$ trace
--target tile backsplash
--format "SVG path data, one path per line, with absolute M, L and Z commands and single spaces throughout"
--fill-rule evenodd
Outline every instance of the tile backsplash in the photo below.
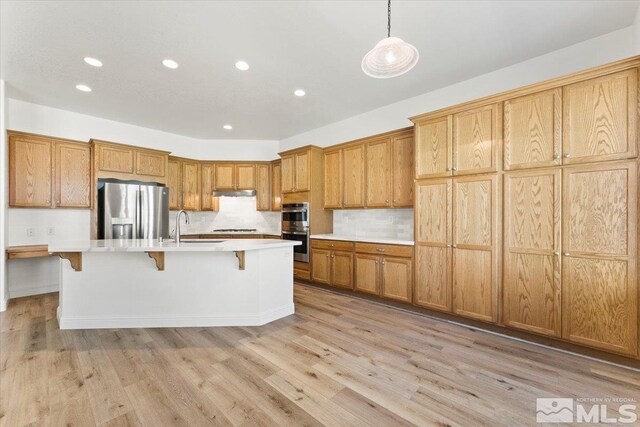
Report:
M 266 234 L 280 234 L 280 226 L 281 216 L 280 212 L 265 212 L 256 210 L 256 197 L 220 197 L 219 212 L 205 211 L 189 212 L 190 218 L 190 224 L 184 224 L 184 219 L 182 219 L 181 230 L 181 234 L 200 234 L 209 233 L 216 229 L 244 228 L 249 229 L 255 228 L 259 232 Z M 177 211 L 171 211 L 169 227 L 172 237 L 175 232 L 175 220 Z
M 413 221 L 413 209 L 362 209 L 360 210 L 335 210 L 333 218 L 334 234 L 346 235 L 360 237 L 399 239 L 413 241 L 414 237 L 413 230 L 414 226 Z

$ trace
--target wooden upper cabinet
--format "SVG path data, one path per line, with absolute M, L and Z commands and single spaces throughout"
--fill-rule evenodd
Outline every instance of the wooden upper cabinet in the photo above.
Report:
M 393 137 L 392 142 L 392 168 L 393 174 L 391 195 L 392 199 L 392 206 L 397 207 L 409 207 L 413 206 L 414 172 L 414 136 L 412 131 L 410 133 Z
M 451 226 L 452 180 L 447 178 L 416 182 L 415 195 L 415 265 L 416 270 L 413 297 L 414 304 L 442 311 L 451 311 L 452 305 L 451 259 L 452 255 L 451 242 Z
M 148 151 L 136 150 L 136 165 L 135 174 L 142 175 L 160 177 L 166 177 L 167 158 L 166 154 Z
M 562 90 L 558 88 L 506 101 L 504 105 L 504 168 L 508 170 L 559 165 L 561 161 L 562 146 Z
M 217 163 L 214 167 L 214 184 L 216 190 L 235 190 L 235 169 L 233 164 Z
M 167 186 L 169 189 L 169 206 L 170 210 L 177 210 L 181 209 L 182 203 L 182 182 L 181 178 L 182 174 L 182 168 L 181 161 L 175 158 L 169 157 L 167 169 Z
M 271 204 L 271 211 L 280 211 L 282 204 L 282 195 L 281 164 L 280 160 L 272 163 L 272 169 L 271 167 L 272 177 L 272 184 L 271 195 L 272 199 Z
M 556 168 L 513 172 L 504 175 L 504 254 L 503 311 L 502 320 L 505 325 L 535 333 L 557 337 L 561 336 L 561 279 L 560 275 L 561 187 L 561 169 Z
M 182 194 L 183 204 L 182 209 L 189 210 L 200 210 L 200 164 L 196 161 L 190 161 L 184 160 L 182 163 Z
M 294 192 L 295 182 L 295 157 L 292 153 L 288 155 L 283 155 L 281 159 L 281 183 L 282 193 L 287 193 Z
M 343 175 L 342 154 L 342 150 L 337 149 L 332 151 L 325 151 L 324 156 L 324 209 L 337 208 L 341 208 L 343 199 Z
M 498 200 L 498 177 L 494 174 L 453 179 L 453 245 L 453 313 L 484 321 L 497 322 L 498 282 L 498 246 L 497 242 Z
M 271 207 L 271 195 L 270 191 L 271 187 L 271 168 L 269 164 L 259 164 L 255 166 L 256 176 L 256 206 L 258 211 L 268 211 Z
M 55 207 L 86 208 L 91 207 L 91 151 L 88 143 L 54 142 L 54 174 Z
M 452 147 L 452 117 L 451 115 L 439 118 L 416 123 L 414 128 L 415 136 L 415 175 L 416 179 L 435 177 L 439 177 L 451 175 Z
M 564 87 L 563 102 L 563 142 L 564 152 L 564 164 L 579 163 L 637 157 L 638 73 L 636 68 L 569 85 Z
M 367 177 L 366 186 L 366 206 L 371 207 L 387 207 L 391 206 L 392 165 L 392 147 L 390 137 L 379 140 L 366 143 L 366 167 L 365 176 Z
M 48 139 L 27 135 L 9 135 L 9 178 L 10 182 L 9 203 L 10 207 L 50 207 L 52 203 L 52 144 Z
M 212 163 L 201 163 L 200 167 L 201 169 L 201 194 L 200 205 L 202 211 L 207 210 L 218 211 L 218 197 L 213 197 L 212 193 L 214 189 L 214 181 L 215 165 Z
M 343 169 L 344 173 L 343 202 L 343 207 L 348 208 L 365 207 L 365 144 L 351 146 L 343 148 Z
M 256 164 L 235 164 L 235 188 L 239 190 L 252 190 L 256 189 Z
M 500 140 L 502 132 L 502 120 L 501 103 L 489 105 L 461 112 L 453 115 L 453 155 L 452 170 L 456 175 L 467 174 L 473 174 L 498 171 L 498 152 L 500 148 Z
M 310 187 L 310 179 L 311 167 L 310 168 L 311 159 L 310 152 L 306 151 L 305 152 L 297 153 L 295 155 L 295 170 L 294 189 L 296 192 L 305 191 L 309 191 Z
M 135 152 L 132 147 L 99 143 L 100 144 L 96 144 L 96 151 L 95 155 L 98 157 L 97 168 L 100 171 L 124 173 L 125 174 L 134 174 L 134 162 Z
M 562 300 L 563 308 L 562 337 L 571 341 L 609 351 L 631 355 L 638 355 L 637 227 L 638 180 L 637 171 L 637 161 L 628 161 L 569 167 L 563 170 L 563 218 L 562 231 L 563 245 L 562 268 L 563 294 Z

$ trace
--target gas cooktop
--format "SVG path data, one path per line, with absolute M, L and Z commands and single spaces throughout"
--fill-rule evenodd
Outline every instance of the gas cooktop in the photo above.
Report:
M 212 231 L 216 232 L 235 233 L 253 233 L 257 232 L 257 229 L 215 229 Z

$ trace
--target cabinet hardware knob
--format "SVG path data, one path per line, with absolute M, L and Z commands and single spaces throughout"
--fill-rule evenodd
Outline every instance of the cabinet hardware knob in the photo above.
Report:
M 383 260 L 382 265 L 385 265 L 385 262 Z
M 564 158 L 569 158 L 572 156 L 568 153 L 564 155 Z
M 378 264 L 378 261 L 375 261 L 375 264 Z
M 331 255 L 327 254 L 326 257 L 329 257 Z
M 569 252 L 565 252 L 564 251 L 563 256 L 570 256 L 570 253 Z
M 457 245 L 455 244 L 452 245 L 453 248 L 457 248 Z
M 453 246 L 451 244 L 447 244 L 446 246 L 447 248 L 451 248 Z
M 446 169 L 447 173 L 448 172 L 452 170 L 452 168 L 448 167 Z
M 555 154 L 554 157 L 555 160 L 560 159 L 560 155 L 559 154 Z
M 559 252 L 555 251 L 554 254 L 555 256 L 559 256 L 561 254 Z
M 389 203 L 389 200 L 387 199 L 386 198 L 385 203 Z
M 457 168 L 455 167 L 454 166 L 451 170 L 455 172 L 456 170 L 457 172 Z

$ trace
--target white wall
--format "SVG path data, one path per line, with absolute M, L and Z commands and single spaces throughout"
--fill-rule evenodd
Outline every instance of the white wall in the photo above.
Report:
M 6 118 L 5 85 L 5 80 L 0 80 L 0 311 L 6 310 L 8 295 L 6 263 L 5 250 L 7 239 L 6 217 L 8 182 L 8 174 L 7 169 L 8 164 L 6 156 L 8 151 L 6 141 L 6 128 L 5 130 Z
M 634 19 L 634 22 L 632 27 L 633 35 L 633 50 L 635 54 L 639 54 L 640 52 L 640 8 L 638 8 L 638 10 Z
M 376 109 L 363 114 L 285 139 L 280 142 L 280 151 L 311 144 L 324 147 L 412 125 L 408 118 L 417 115 L 541 81 L 632 56 L 640 50 L 634 50 L 634 27 L 628 27 L 623 29 L 556 51 L 486 74 L 443 88 Z M 435 60 L 437 58 L 420 58 L 421 61 Z

